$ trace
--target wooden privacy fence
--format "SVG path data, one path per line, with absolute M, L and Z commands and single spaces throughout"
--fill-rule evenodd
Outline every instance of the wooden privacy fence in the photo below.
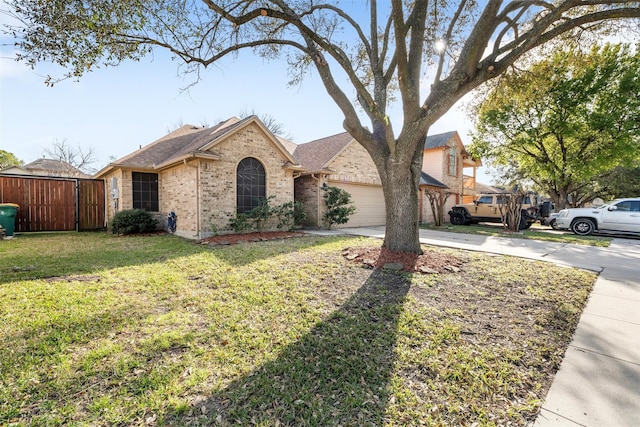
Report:
M 16 219 L 15 232 L 52 231 L 83 231 L 105 229 L 105 185 L 103 180 L 72 178 L 53 178 L 7 175 L 0 175 L 0 203 L 14 203 L 20 206 Z

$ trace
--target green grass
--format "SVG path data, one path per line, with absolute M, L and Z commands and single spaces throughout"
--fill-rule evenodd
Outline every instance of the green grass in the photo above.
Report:
M 434 227 L 433 224 L 423 224 L 421 228 L 447 232 L 472 234 L 510 238 L 530 239 L 535 240 L 584 245 L 603 247 L 608 247 L 612 239 L 608 237 L 598 236 L 581 236 L 566 232 L 550 232 L 551 229 L 543 226 L 538 227 L 534 225 L 532 228 L 515 233 L 508 233 L 503 230 L 502 226 L 498 224 L 486 225 L 454 225 L 448 224 L 443 227 Z
M 432 256 L 461 257 L 465 265 L 459 273 L 413 275 L 373 271 L 345 260 L 341 254 L 343 247 L 379 245 L 381 241 L 348 237 L 310 237 L 210 248 L 173 236 L 116 237 L 105 233 L 43 233 L 22 236 L 0 243 L 0 425 L 32 426 L 91 425 L 286 425 L 307 426 L 356 425 L 395 426 L 418 425 L 524 425 L 534 418 L 564 352 L 595 278 L 594 274 L 506 257 L 500 259 L 475 253 L 431 248 Z

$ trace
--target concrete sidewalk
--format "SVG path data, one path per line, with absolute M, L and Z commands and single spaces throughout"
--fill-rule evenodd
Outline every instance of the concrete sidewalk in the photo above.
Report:
M 500 254 L 539 260 L 596 271 L 599 275 L 563 361 L 533 426 L 538 427 L 562 426 L 613 427 L 640 427 L 640 239 L 614 239 L 610 247 L 606 248 L 529 240 L 421 230 L 420 239 L 423 244 Z M 349 228 L 332 231 L 337 233 L 384 238 L 384 227 L 368 228 Z

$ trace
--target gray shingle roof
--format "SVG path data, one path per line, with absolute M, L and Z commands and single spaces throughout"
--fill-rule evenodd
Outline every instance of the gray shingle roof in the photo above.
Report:
M 114 164 L 121 166 L 148 168 L 169 162 L 173 159 L 177 159 L 186 154 L 201 152 L 204 153 L 201 149 L 221 136 L 225 134 L 251 118 L 251 116 L 243 120 L 231 119 L 209 128 L 198 128 L 190 125 L 186 125 L 169 134 L 114 162 Z
M 449 188 L 448 186 L 424 172 L 421 172 L 420 182 L 419 185 L 428 185 L 443 188 Z
M 447 142 L 456 134 L 456 131 L 449 131 L 451 132 L 440 133 L 442 134 L 431 135 L 426 138 L 424 149 L 430 149 L 446 146 Z
M 329 162 L 351 142 L 354 138 L 347 132 L 342 133 L 298 145 L 293 153 L 298 162 L 309 171 L 317 171 L 327 167 Z
M 75 175 L 78 177 L 88 177 L 90 176 L 68 163 L 62 160 L 41 158 L 22 166 L 23 169 L 34 172 L 41 171 L 45 171 L 49 173 L 59 173 L 65 175 Z
M 67 171 L 71 169 L 76 169 L 68 163 L 61 160 L 41 158 L 27 164 L 23 166 L 24 169 L 31 170 L 36 170 L 59 171 Z

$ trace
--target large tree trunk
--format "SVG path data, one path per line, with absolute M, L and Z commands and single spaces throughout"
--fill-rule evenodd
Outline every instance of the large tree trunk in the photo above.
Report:
M 424 138 L 415 151 L 410 168 L 406 162 L 397 161 L 392 154 L 384 164 L 384 170 L 380 172 L 384 193 L 386 212 L 386 230 L 383 246 L 392 251 L 422 254 L 419 238 L 419 200 L 418 196 L 424 143 Z

